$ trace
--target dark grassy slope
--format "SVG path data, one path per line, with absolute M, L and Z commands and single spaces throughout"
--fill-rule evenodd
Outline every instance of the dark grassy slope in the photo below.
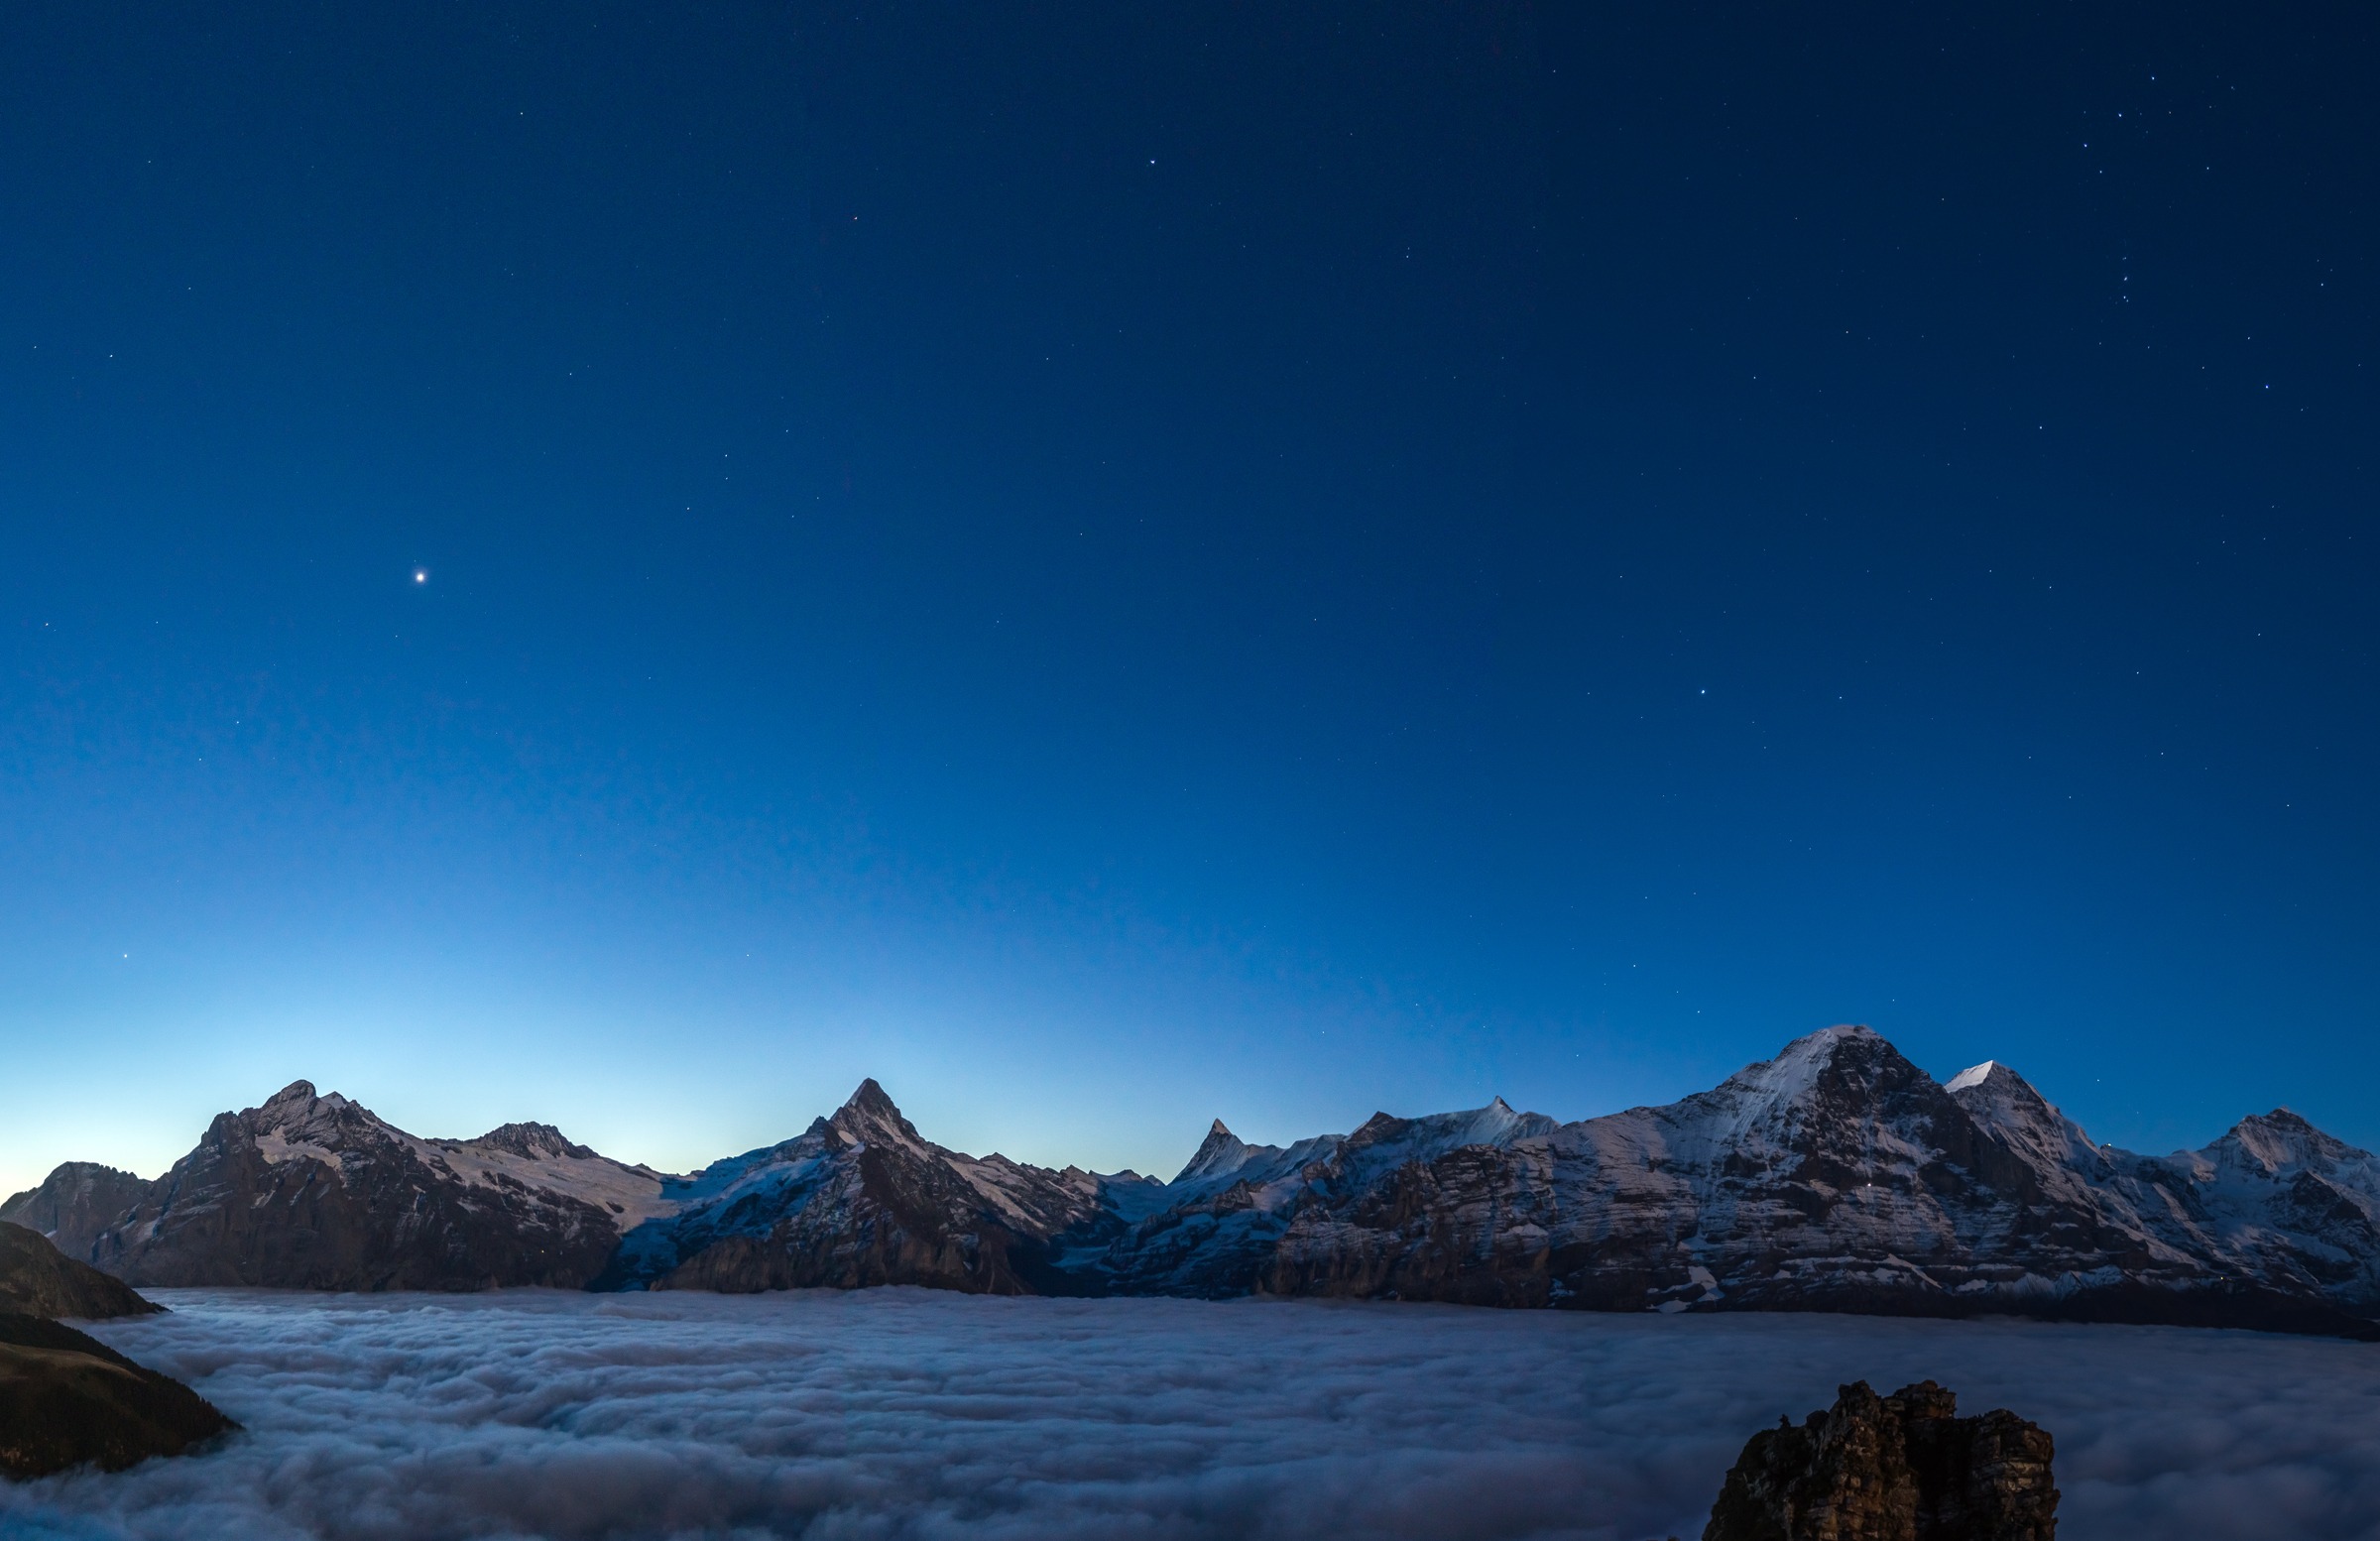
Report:
M 23 1481 L 87 1464 L 118 1472 L 151 1457 L 177 1455 L 238 1427 L 181 1382 L 143 1367 L 78 1331 L 36 1316 L 0 1312 L 0 1477 Z

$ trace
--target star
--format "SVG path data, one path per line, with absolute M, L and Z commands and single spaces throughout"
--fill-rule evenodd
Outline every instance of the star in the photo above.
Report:
M 427 575 L 425 569 L 416 569 L 414 574 L 414 581 L 417 584 L 425 584 Z

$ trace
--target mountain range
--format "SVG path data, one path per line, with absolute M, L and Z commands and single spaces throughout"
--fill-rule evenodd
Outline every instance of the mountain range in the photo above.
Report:
M 471 1140 L 419 1138 L 301 1081 L 246 1112 L 219 1115 L 194 1149 L 158 1180 L 75 1162 L 0 1206 L 0 1218 L 43 1233 L 67 1254 L 138 1286 L 240 1285 L 335 1290 L 473 1289 L 520 1285 L 742 1291 L 905 1284 L 1004 1294 L 1311 1295 L 1621 1311 L 1823 1310 L 2225 1325 L 2380 1339 L 2380 1161 L 2284 1111 L 2246 1119 L 2206 1148 L 2154 1158 L 2096 1144 L 2013 1071 L 1990 1061 L 1939 1083 L 1866 1026 L 1821 1030 L 1684 1101 L 1566 1124 L 1503 1105 L 1409 1120 L 1379 1114 L 1355 1130 L 1276 1146 L 1245 1144 L 1220 1123 L 1172 1181 L 970 1156 L 927 1141 L 873 1080 L 796 1137 L 678 1176 L 609 1159 L 540 1125 L 510 1125 Z

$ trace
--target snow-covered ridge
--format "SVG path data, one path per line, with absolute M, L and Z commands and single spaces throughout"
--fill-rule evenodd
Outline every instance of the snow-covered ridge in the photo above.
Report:
M 448 1175 L 467 1187 L 501 1188 L 508 1185 L 591 1204 L 616 1217 L 622 1231 L 675 1211 L 677 1203 L 665 1194 L 666 1176 L 648 1167 L 618 1162 L 571 1142 L 549 1126 L 511 1123 L 474 1139 L 423 1138 L 402 1130 L 341 1094 L 318 1095 L 311 1083 L 298 1080 L 250 1113 L 256 1147 L 270 1164 L 301 1159 L 317 1161 L 344 1175 L 350 1162 L 375 1149 L 400 1148 L 433 1171 Z

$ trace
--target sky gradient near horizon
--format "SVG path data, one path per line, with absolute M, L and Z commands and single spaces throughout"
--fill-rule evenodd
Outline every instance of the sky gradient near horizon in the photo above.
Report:
M 0 1193 L 72 1156 L 159 1171 L 223 1111 L 305 1077 L 428 1135 L 535 1118 L 617 1156 L 677 1169 L 793 1133 L 873 1074 L 932 1138 L 1044 1162 L 1172 1171 L 1215 1118 L 1273 1141 L 1490 1098 L 1568 1119 L 1686 1095 L 1829 1022 L 1868 1021 L 1938 1076 L 1996 1056 L 2107 1140 L 2162 1151 L 2280 1104 L 2378 1144 L 2374 432 L 2380 107 L 2371 13 L 2343 5 L 2057 9 L 1097 6 L 311 7 L 23 9 L 0 19 Z

